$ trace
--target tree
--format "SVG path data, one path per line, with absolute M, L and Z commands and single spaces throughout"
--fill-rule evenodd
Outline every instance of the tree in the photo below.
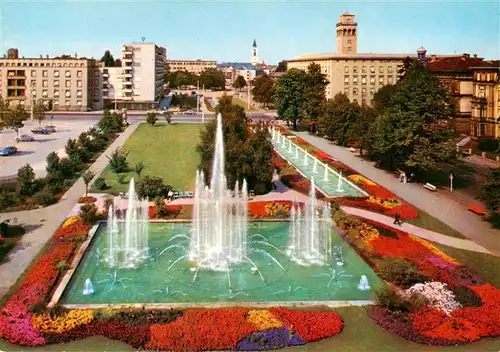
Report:
M 417 173 L 435 169 L 439 163 L 444 162 L 455 163 L 457 160 L 455 131 L 448 125 L 453 113 L 448 95 L 435 76 L 430 72 L 418 61 L 414 61 L 404 77 L 396 84 L 392 93 L 376 122 L 376 130 L 373 143 L 373 157 L 381 164 L 390 168 L 405 168 Z
M 106 50 L 103 57 L 102 56 L 101 60 L 104 64 L 105 67 L 111 67 L 115 66 L 115 61 L 112 55 L 109 50 Z
M 149 111 L 148 113 L 147 111 L 146 119 L 147 123 L 151 124 L 153 127 L 157 121 L 158 120 L 156 116 L 156 112 L 154 111 Z
M 5 125 L 5 121 L 11 113 L 11 111 L 9 107 L 9 102 L 4 100 L 2 96 L 0 94 L 0 127 L 4 127 Z
M 360 155 L 363 155 L 363 150 L 367 149 L 371 152 L 372 147 L 375 129 L 376 114 L 375 109 L 370 107 L 362 106 L 356 116 L 355 122 L 351 123 L 348 131 L 348 135 L 350 142 L 355 144 L 360 150 Z M 358 103 L 351 103 L 354 104 Z
M 204 84 L 206 89 L 221 90 L 225 90 L 225 78 L 223 72 L 215 68 L 208 68 L 201 73 L 199 77 L 200 85 Z
M 488 208 L 492 211 L 496 211 L 500 210 L 500 168 L 491 169 L 485 181 L 481 186 L 479 191 L 478 198 L 485 203 Z
M 47 110 L 47 108 L 41 100 L 39 100 L 34 104 L 33 111 L 33 117 L 39 121 L 39 125 L 41 128 L 41 123 L 44 119 L 45 121 L 46 116 L 45 114 Z
M 10 109 L 10 111 L 6 113 L 3 113 L 2 122 L 3 120 L 3 127 L 10 128 L 16 131 L 17 137 L 19 137 L 19 129 L 23 127 L 23 122 L 29 118 L 29 114 L 26 111 L 23 106 L 17 105 L 14 109 Z
M 111 154 L 110 156 L 107 156 L 109 163 L 110 169 L 115 173 L 121 173 L 127 170 L 128 166 L 127 160 L 128 153 L 124 151 L 124 150 L 120 148 L 116 148 Z
M 172 111 L 165 111 L 162 113 L 167 123 L 169 124 L 171 123 L 172 115 L 173 115 Z
M 306 85 L 304 94 L 305 98 L 304 111 L 307 118 L 314 124 L 318 118 L 322 113 L 326 99 L 326 87 L 329 83 L 325 76 L 321 71 L 321 66 L 318 64 L 312 63 L 307 67 Z
M 274 103 L 275 85 L 274 80 L 267 75 L 263 75 L 258 77 L 255 81 L 252 89 L 252 93 L 253 99 L 257 102 L 263 104 L 265 108 Z
M 279 117 L 284 120 L 292 122 L 295 130 L 297 130 L 297 121 L 303 118 L 306 101 L 305 92 L 306 86 L 307 74 L 305 71 L 293 68 L 280 77 L 276 84 L 275 92 L 276 106 Z
M 18 183 L 19 191 L 20 195 L 25 196 L 29 196 L 32 194 L 33 190 L 33 183 L 35 179 L 35 174 L 33 168 L 28 164 L 26 164 L 26 165 L 20 168 L 17 173 L 18 179 Z
M 140 180 L 141 174 L 145 166 L 143 162 L 139 162 L 134 165 L 134 170 Z
M 113 111 L 105 110 L 102 118 L 99 122 L 99 126 L 106 137 L 110 137 L 123 130 L 123 118 L 122 114 L 119 114 Z
M 46 170 L 49 177 L 56 178 L 59 170 L 60 164 L 60 159 L 57 153 L 55 152 L 51 152 L 46 158 Z
M 247 86 L 247 83 L 243 76 L 239 75 L 238 75 L 233 84 L 233 87 L 236 89 L 241 91 L 241 89 Z
M 330 139 L 338 141 L 340 145 L 347 145 L 348 139 L 348 132 L 352 129 L 354 124 L 359 117 L 361 109 L 357 103 L 351 103 L 348 97 L 343 93 L 337 93 L 332 100 L 328 101 L 325 106 L 325 109 L 318 122 L 321 130 L 323 134 L 327 135 Z
M 85 197 L 87 197 L 88 193 L 88 186 L 96 174 L 93 172 L 89 170 L 87 170 L 87 171 L 83 173 L 82 178 L 84 182 L 85 186 Z
M 172 190 L 172 186 L 168 185 L 164 183 L 162 177 L 152 176 L 147 175 L 138 182 L 136 187 L 138 198 L 152 200 L 158 197 L 167 197 L 169 192 Z
M 390 106 L 391 99 L 393 95 L 396 91 L 397 89 L 396 85 L 386 85 L 382 87 L 374 94 L 374 95 L 372 104 L 374 108 L 378 113 L 382 113 L 384 110 Z
M 278 68 L 277 66 L 276 72 L 286 72 L 287 70 L 287 62 L 283 60 L 278 63 Z

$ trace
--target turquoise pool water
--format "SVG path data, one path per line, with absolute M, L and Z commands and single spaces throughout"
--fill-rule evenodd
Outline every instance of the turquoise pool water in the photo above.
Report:
M 196 274 L 196 264 L 185 259 L 177 260 L 187 254 L 188 240 L 181 235 L 189 235 L 190 224 L 180 223 L 149 223 L 149 233 L 150 259 L 142 266 L 135 269 L 109 269 L 104 260 L 107 245 L 106 224 L 101 224 L 92 242 L 74 274 L 62 297 L 62 303 L 69 304 L 169 303 L 194 303 L 252 302 L 371 300 L 372 290 L 363 291 L 357 288 L 362 274 L 366 275 L 372 288 L 381 283 L 373 271 L 332 228 L 333 244 L 333 255 L 330 264 L 324 267 L 316 266 L 303 267 L 289 260 L 284 252 L 287 243 L 289 224 L 285 222 L 255 222 L 248 225 L 248 256 L 256 266 L 246 263 L 234 268 L 229 272 L 214 272 L 202 269 Z M 94 295 L 86 296 L 82 293 L 86 278 L 91 280 L 95 291 Z M 166 251 L 163 250 L 174 243 L 178 245 Z

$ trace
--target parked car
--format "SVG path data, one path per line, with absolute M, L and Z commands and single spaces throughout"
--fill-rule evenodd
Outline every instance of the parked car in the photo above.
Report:
M 24 134 L 22 134 L 17 137 L 16 136 L 16 141 L 19 142 L 29 142 L 34 141 L 34 137 L 30 135 Z
M 17 148 L 13 146 L 7 146 L 1 149 L 0 150 L 0 156 L 8 156 L 13 155 L 17 152 Z
M 45 127 L 40 127 L 42 128 L 36 128 L 30 131 L 33 133 L 36 134 L 42 134 L 47 135 L 52 133 L 53 132 L 49 129 Z
M 49 130 L 50 130 L 51 133 L 53 133 L 57 131 L 55 126 L 52 125 L 44 127 Z
M 196 112 L 192 110 L 187 110 L 182 113 L 185 115 L 196 115 Z

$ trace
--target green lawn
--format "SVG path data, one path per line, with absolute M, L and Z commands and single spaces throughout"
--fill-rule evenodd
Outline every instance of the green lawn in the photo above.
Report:
M 240 106 L 244 108 L 246 112 L 247 111 L 254 111 L 256 110 L 252 107 L 251 106 L 249 110 L 248 107 L 247 101 L 242 101 L 244 100 L 234 97 L 232 97 L 232 104 Z
M 128 163 L 131 168 L 139 161 L 143 162 L 145 166 L 141 176 L 149 175 L 162 177 L 165 183 L 171 185 L 177 190 L 193 190 L 196 171 L 200 160 L 195 148 L 198 142 L 202 124 L 177 124 L 152 126 L 143 122 L 126 142 L 123 148 L 129 152 L 127 159 Z M 127 191 L 129 180 L 133 177 L 138 180 L 137 175 L 132 171 L 123 173 L 126 181 L 122 184 L 118 183 L 117 175 L 107 167 L 101 176 L 104 177 L 109 188 L 106 192 L 115 194 Z M 92 192 L 101 192 L 93 187 Z
M 419 217 L 415 219 L 409 219 L 404 221 L 413 225 L 433 231 L 452 237 L 464 239 L 465 238 L 462 234 L 429 214 L 417 208 L 416 209 L 419 214 Z

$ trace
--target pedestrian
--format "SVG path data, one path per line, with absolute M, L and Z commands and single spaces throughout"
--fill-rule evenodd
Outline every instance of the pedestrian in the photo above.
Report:
M 402 224 L 401 220 L 401 216 L 398 211 L 397 213 L 396 211 L 395 217 L 394 215 L 395 220 L 394 220 L 393 224 L 401 226 Z

